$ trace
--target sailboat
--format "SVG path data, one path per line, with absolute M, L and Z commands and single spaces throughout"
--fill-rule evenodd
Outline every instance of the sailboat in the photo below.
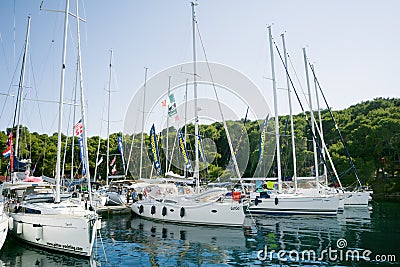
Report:
M 244 222 L 245 216 L 243 208 L 243 202 L 236 198 L 228 197 L 228 190 L 225 188 L 214 188 L 203 191 L 200 190 L 199 163 L 199 128 L 198 123 L 196 67 L 195 34 L 196 19 L 195 12 L 195 8 L 198 2 L 192 2 L 193 50 L 193 70 L 194 101 L 195 123 L 195 161 L 194 176 L 196 183 L 194 192 L 189 189 L 182 192 L 176 188 L 172 191 L 177 193 L 160 194 L 140 200 L 132 204 L 131 209 L 137 215 L 149 219 L 161 221 L 188 224 L 212 225 L 227 226 L 242 226 Z M 150 132 L 154 168 L 158 173 L 161 169 L 161 165 L 158 159 L 158 151 L 154 124 Z M 180 140 L 180 145 L 185 143 L 181 133 Z M 230 142 L 229 133 L 226 131 L 228 142 Z M 230 143 L 231 153 L 233 150 Z
M 100 227 L 100 219 L 93 209 L 86 210 L 80 203 L 72 199 L 64 200 L 60 200 L 61 146 L 61 137 L 64 83 L 65 67 L 61 68 L 61 78 L 59 108 L 58 137 L 56 175 L 56 183 L 55 187 L 45 182 L 28 182 L 15 180 L 15 181 L 3 184 L 3 194 L 7 199 L 5 209 L 10 217 L 9 222 L 9 230 L 15 237 L 32 245 L 60 252 L 87 257 L 92 255 L 94 242 L 96 238 L 97 231 Z M 65 10 L 64 31 L 64 38 L 62 60 L 62 66 L 65 66 L 66 50 L 66 39 L 68 26 L 69 6 L 69 0 L 66 0 Z M 85 117 L 83 103 L 83 90 L 82 79 L 80 79 L 81 91 L 82 125 L 83 123 L 84 139 L 86 139 L 85 124 Z M 80 61 L 79 19 L 77 20 L 78 40 L 78 57 Z M 89 170 L 87 170 L 87 177 L 90 191 L 90 179 Z M 78 2 L 76 2 L 76 11 L 78 14 Z M 79 64 L 80 75 L 81 77 L 81 64 Z M 86 164 L 88 165 L 86 149 Z M 91 199 L 91 195 L 89 190 L 89 199 Z
M 280 148 L 277 97 L 274 64 L 272 36 L 271 25 L 268 28 L 269 36 L 272 75 L 274 98 L 275 124 L 277 171 L 277 188 L 268 188 L 268 182 L 267 185 L 267 192 L 252 194 L 252 204 L 248 208 L 249 213 L 262 214 L 302 214 L 311 215 L 315 214 L 322 215 L 337 215 L 339 204 L 339 196 L 336 194 L 322 194 L 319 192 L 313 195 L 307 194 L 303 194 L 299 191 L 296 191 L 296 180 L 295 181 L 295 192 L 290 192 L 282 189 L 283 186 L 281 174 Z M 296 175 L 293 177 L 296 179 Z M 272 184 L 276 184 L 273 181 Z

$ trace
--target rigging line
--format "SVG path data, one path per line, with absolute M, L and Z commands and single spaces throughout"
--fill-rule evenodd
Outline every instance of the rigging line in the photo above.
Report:
M 243 191 L 244 191 L 244 187 L 242 181 L 240 171 L 237 162 L 235 154 L 233 152 L 233 148 L 231 142 L 230 135 L 227 126 L 226 121 L 225 121 L 221 106 L 217 92 L 214 80 L 209 64 L 203 41 L 200 32 L 197 20 L 195 20 L 196 24 L 197 31 L 204 55 L 207 65 L 208 70 L 209 72 L 213 87 L 215 95 L 218 105 L 223 124 L 226 134 L 231 154 L 231 156 L 233 159 L 235 165 L 235 169 L 241 185 Z
M 6 103 L 8 99 L 8 98 L 11 94 L 10 92 L 12 87 L 14 86 L 12 84 L 14 79 L 16 75 L 16 73 L 18 68 L 16 67 L 14 70 L 14 72 L 11 80 L 9 85 L 8 92 L 6 95 L 6 100 L 5 98 L 1 113 L 0 114 L 0 119 L 2 118 L 6 105 Z M 21 61 L 22 54 L 22 50 L 19 58 L 17 66 L 18 64 L 19 66 L 19 62 Z M 10 121 L 9 122 L 10 124 Z
M 4 53 L 4 59 L 6 67 L 7 72 L 7 76 L 11 75 L 10 74 L 9 65 L 7 61 L 7 58 L 4 45 L 3 46 L 3 41 L 2 36 L 0 31 L 0 41 L 2 49 L 3 55 Z
M 354 163 L 347 148 L 346 142 L 345 141 L 337 124 L 330 107 L 327 102 L 326 98 L 323 92 L 319 82 L 316 76 L 316 74 L 314 68 L 311 68 L 313 75 L 323 98 L 329 112 L 332 120 L 334 123 L 336 130 L 337 130 L 342 143 L 343 144 L 346 155 L 347 156 L 351 166 L 353 169 L 358 182 L 359 182 L 359 185 L 362 186 L 358 171 L 354 164 Z M 311 67 L 311 64 L 307 58 L 307 60 L 308 62 Z
M 113 74 L 113 76 L 112 76 L 114 79 L 116 86 L 116 90 L 111 91 L 113 92 L 117 92 L 120 91 L 118 83 L 117 74 L 115 70 L 115 66 L 112 70 Z
M 15 50 L 16 36 L 16 23 L 15 16 L 16 10 L 15 5 L 16 7 L 16 1 L 14 0 L 13 7 L 13 63 L 15 63 L 15 56 L 16 48 Z
M 309 104 L 308 100 L 306 96 L 308 95 L 304 90 L 302 86 L 298 75 L 292 61 L 290 55 L 289 57 L 289 53 L 287 53 L 287 56 L 289 60 L 291 66 L 296 78 L 302 92 L 302 94 L 308 106 Z
M 31 58 L 31 54 L 29 54 L 29 56 L 31 64 L 30 64 L 33 80 L 34 88 L 33 86 L 35 94 L 37 100 L 38 100 L 38 96 L 36 88 L 36 81 L 35 74 L 33 68 L 32 60 Z M 44 129 L 43 127 L 43 123 L 40 107 L 39 103 L 37 102 L 39 117 L 42 133 Z
M 100 125 L 99 136 L 99 140 L 97 148 L 97 152 L 96 159 L 94 175 L 94 179 L 96 179 L 98 166 L 99 157 L 100 151 L 101 135 L 103 124 L 102 122 L 101 122 Z M 103 121 L 104 114 L 105 110 L 105 106 L 107 98 L 105 94 L 104 93 L 103 100 L 103 106 L 102 110 L 101 121 L 102 121 Z
M 279 49 L 277 45 L 274 40 L 274 44 L 279 56 L 282 63 L 285 69 L 288 78 L 293 88 L 294 94 L 295 92 L 296 97 L 305 117 L 307 124 L 308 127 L 311 132 L 311 125 L 309 121 L 308 117 L 303 106 L 301 102 L 295 86 L 294 85 L 286 65 L 285 64 Z M 317 141 L 318 141 L 316 136 L 312 133 L 313 138 L 316 142 L 317 149 L 320 156 L 324 164 L 327 168 L 328 173 L 332 178 L 332 174 L 326 161 L 322 155 L 321 147 L 319 146 Z M 340 180 L 334 168 L 334 166 L 332 166 L 335 173 L 335 175 L 339 183 L 341 188 L 342 188 Z M 331 161 L 331 159 L 328 153 L 328 157 Z

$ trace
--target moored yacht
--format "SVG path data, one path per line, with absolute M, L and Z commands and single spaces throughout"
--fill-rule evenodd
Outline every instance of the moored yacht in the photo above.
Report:
M 97 229 L 100 227 L 100 221 L 96 213 L 92 211 L 84 209 L 80 202 L 76 202 L 69 199 L 55 203 L 55 196 L 53 186 L 45 182 L 28 182 L 19 181 L 12 183 L 3 183 L 3 195 L 6 201 L 5 210 L 10 218 L 8 222 L 10 232 L 16 237 L 28 243 L 41 247 L 62 252 L 83 256 L 91 256 Z

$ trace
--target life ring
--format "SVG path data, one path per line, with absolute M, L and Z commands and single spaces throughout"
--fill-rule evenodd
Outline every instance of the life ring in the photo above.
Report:
M 162 216 L 165 216 L 167 213 L 167 208 L 164 206 L 162 210 Z
M 185 193 L 188 194 L 190 194 L 190 190 L 191 189 L 187 188 Z
M 139 210 L 139 214 L 142 214 L 144 209 L 143 205 L 140 205 Z
M 152 215 L 155 214 L 156 210 L 156 206 L 155 208 L 154 204 L 151 208 L 151 213 Z
M 184 217 L 185 213 L 185 209 L 182 207 L 181 206 L 180 213 L 180 217 Z
M 275 205 L 278 205 L 279 202 L 278 197 L 275 197 Z

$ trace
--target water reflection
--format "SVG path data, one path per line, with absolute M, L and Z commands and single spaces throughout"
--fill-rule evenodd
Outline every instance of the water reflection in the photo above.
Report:
M 131 219 L 123 218 L 117 221 L 113 220 L 102 222 L 104 223 L 102 231 L 105 240 L 114 240 L 105 244 L 108 258 L 113 258 L 113 264 L 117 261 L 125 265 L 134 264 L 139 262 L 144 266 L 162 266 L 166 265 L 171 266 L 201 265 L 226 264 L 235 262 L 240 254 L 247 250 L 247 239 L 251 239 L 251 229 L 243 228 L 196 226 L 166 223 L 152 221 L 136 217 Z M 128 226 L 122 229 L 121 224 Z
M 329 248 L 337 249 L 337 240 L 344 239 L 347 243 L 344 249 L 371 250 L 374 254 L 396 254 L 400 235 L 398 228 L 398 223 L 400 219 L 400 211 L 398 203 L 394 204 L 386 203 L 380 205 L 374 204 L 373 212 L 366 208 L 355 208 L 347 209 L 336 217 L 310 216 L 256 216 L 251 220 L 246 221 L 246 228 L 195 226 L 156 222 L 138 218 L 132 218 L 128 215 L 121 215 L 103 219 L 101 233 L 95 246 L 96 258 L 95 262 L 52 253 L 33 248 L 28 245 L 9 239 L 0 253 L 1 266 L 94 266 L 98 264 L 102 266 L 267 266 L 377 266 L 377 262 L 330 261 L 326 259 L 318 260 L 294 260 L 286 257 L 286 261 L 278 261 L 276 252 L 271 260 L 259 259 L 257 253 L 267 246 L 269 250 L 282 250 L 288 253 L 294 250 L 300 252 L 310 250 L 315 251 L 317 256 Z M 395 267 L 400 261 L 391 264 Z
M 99 262 L 93 259 L 88 259 L 80 258 L 64 254 L 59 254 L 46 251 L 29 245 L 16 240 L 12 238 L 8 238 L 2 249 L 0 253 L 1 266 L 26 267 L 24 266 L 45 267 L 68 266 L 84 267 L 86 266 L 90 267 L 99 266 Z

